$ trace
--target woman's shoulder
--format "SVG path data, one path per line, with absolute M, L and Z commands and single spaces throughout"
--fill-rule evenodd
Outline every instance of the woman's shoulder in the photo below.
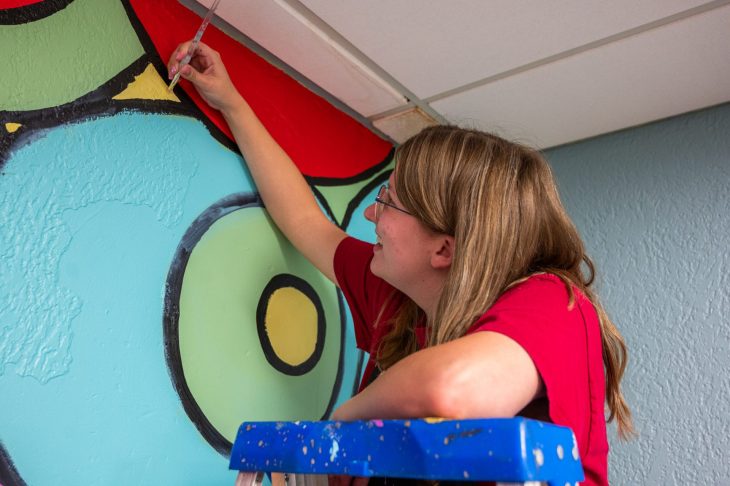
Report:
M 546 273 L 532 275 L 514 284 L 505 291 L 497 300 L 477 321 L 472 329 L 476 330 L 488 323 L 495 324 L 500 321 L 511 327 L 520 324 L 526 325 L 533 329 L 538 326 L 542 325 L 547 329 L 556 329 L 563 326 L 572 326 L 580 322 L 598 322 L 594 306 L 576 286 L 571 285 L 572 293 L 572 300 L 568 285 L 557 275 Z
M 494 305 L 544 305 L 548 303 L 558 305 L 568 304 L 571 296 L 569 290 L 568 284 L 555 274 L 547 273 L 537 273 L 519 280 L 507 288 L 497 300 Z M 585 299 L 584 295 L 575 285 L 571 285 L 572 292 L 576 299 Z
M 350 258 L 354 255 L 369 259 L 372 259 L 373 246 L 372 244 L 348 235 L 348 236 L 341 240 L 336 249 L 335 256 L 335 260 L 340 259 Z

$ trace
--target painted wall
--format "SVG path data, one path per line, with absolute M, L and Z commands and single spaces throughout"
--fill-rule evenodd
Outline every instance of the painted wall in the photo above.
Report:
M 548 154 L 558 180 L 563 198 L 599 268 L 599 286 L 604 303 L 629 344 L 630 360 L 624 387 L 640 436 L 626 445 L 613 438 L 609 463 L 611 484 L 630 485 L 730 484 L 730 372 L 730 175 L 730 105 L 724 105 L 552 150 Z
M 319 420 L 352 394 L 361 364 L 340 292 L 297 253 L 271 224 L 243 162 L 218 113 L 207 108 L 185 81 L 172 94 L 166 91 L 164 63 L 183 32 L 194 32 L 200 19 L 173 0 L 45 0 L 0 2 L 0 39 L 5 67 L 0 71 L 0 351 L 0 484 L 232 484 L 234 475 L 226 470 L 229 445 L 241 420 Z M 205 40 L 223 53 L 235 82 L 307 177 L 319 202 L 331 218 L 352 233 L 371 240 L 374 232 L 361 213 L 390 171 L 390 145 L 212 27 Z

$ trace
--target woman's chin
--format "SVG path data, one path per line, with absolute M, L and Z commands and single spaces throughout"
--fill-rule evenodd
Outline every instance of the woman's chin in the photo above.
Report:
M 383 278 L 382 274 L 380 271 L 381 267 L 379 256 L 381 256 L 377 253 L 381 250 L 374 249 L 374 254 L 373 258 L 370 263 L 370 271 L 376 276 L 380 278 Z

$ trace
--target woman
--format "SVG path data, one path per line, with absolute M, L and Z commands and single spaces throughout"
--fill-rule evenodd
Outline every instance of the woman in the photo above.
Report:
M 616 418 L 621 436 L 632 432 L 630 413 L 619 387 L 626 363 L 626 346 L 590 288 L 594 272 L 577 231 L 561 205 L 549 167 L 539 153 L 489 134 L 452 127 L 436 127 L 424 130 L 397 149 L 395 170 L 364 216 L 375 224 L 377 243 L 372 245 L 352 239 L 325 217 L 295 165 L 270 136 L 232 84 L 218 53 L 201 43 L 191 62 L 181 70 L 211 106 L 220 110 L 232 130 L 271 217 L 296 248 L 343 290 L 355 320 L 357 344 L 371 355 L 360 392 L 334 412 L 333 418 L 344 420 L 379 418 L 438 417 L 461 418 L 526 416 L 569 426 L 575 433 L 588 485 L 607 484 L 607 445 L 604 403 L 608 404 L 610 421 Z M 180 44 L 168 64 L 171 78 L 190 44 Z

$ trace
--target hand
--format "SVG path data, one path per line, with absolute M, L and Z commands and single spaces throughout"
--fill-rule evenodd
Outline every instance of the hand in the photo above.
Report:
M 190 62 L 182 68 L 181 77 L 190 81 L 205 101 L 213 108 L 224 111 L 232 108 L 242 101 L 242 98 L 231 81 L 219 53 L 203 43 L 199 43 Z M 173 53 L 167 65 L 169 79 L 172 79 L 179 69 L 179 64 L 188 52 L 191 41 L 180 44 Z

